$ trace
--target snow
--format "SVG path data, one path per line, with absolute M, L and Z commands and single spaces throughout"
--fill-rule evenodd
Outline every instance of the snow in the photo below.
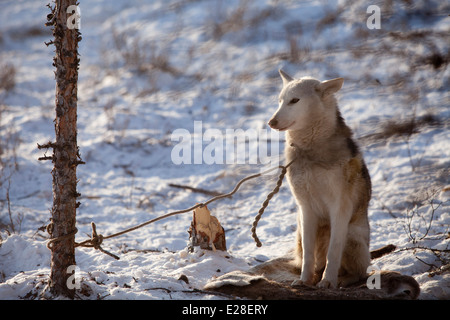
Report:
M 371 229 L 371 249 L 394 243 L 398 250 L 373 261 L 377 267 L 413 276 L 421 285 L 420 299 L 450 299 L 450 273 L 439 269 L 449 262 L 450 188 L 449 169 L 450 159 L 448 37 L 450 22 L 446 2 L 395 2 L 394 7 L 375 0 L 381 9 L 381 30 L 366 28 L 366 1 L 221 1 L 120 1 L 92 0 L 81 4 L 81 27 L 78 117 L 78 142 L 85 165 L 79 166 L 77 171 L 81 205 L 77 213 L 77 243 L 87 239 L 94 220 L 98 232 L 106 236 L 175 210 L 185 209 L 210 198 L 206 195 L 169 187 L 173 183 L 226 193 L 230 191 L 241 178 L 267 168 L 260 162 L 256 164 L 175 164 L 171 157 L 176 142 L 170 137 L 177 128 L 187 130 L 198 143 L 207 130 L 225 134 L 226 130 L 264 130 L 271 136 L 266 123 L 277 107 L 277 96 L 282 84 L 277 71 L 280 67 L 296 77 L 309 75 L 323 80 L 338 76 L 345 77 L 345 84 L 338 96 L 341 113 L 354 131 L 372 177 L 373 193 L 369 214 Z M 35 146 L 54 140 L 54 79 L 52 63 L 53 49 L 43 44 L 51 38 L 50 28 L 44 28 L 47 1 L 7 1 L 0 2 L 0 66 L 13 65 L 16 71 L 14 88 L 5 90 L 0 86 L 0 299 L 36 299 L 44 288 L 50 272 L 50 252 L 46 246 L 48 235 L 42 226 L 48 225 L 52 203 L 51 163 L 37 161 L 45 152 Z M 251 226 L 259 208 L 276 183 L 276 174 L 244 184 L 233 198 L 217 201 L 208 206 L 226 230 L 227 252 L 187 249 L 191 213 L 174 216 L 104 242 L 103 248 L 121 257 L 119 261 L 91 248 L 76 248 L 77 276 L 81 281 L 80 299 L 221 299 L 225 297 L 198 291 L 210 280 L 231 271 L 247 269 L 263 261 L 283 255 L 293 247 L 295 228 L 295 204 L 285 181 L 279 193 L 272 199 L 258 225 L 257 233 L 264 246 L 257 248 L 251 236 Z M 407 136 L 369 137 L 381 132 L 388 121 L 419 119 L 430 114 L 438 121 L 420 126 L 417 133 Z M 425 62 L 434 53 L 440 53 L 445 61 L 436 68 Z M 402 32 L 410 36 L 410 40 L 400 40 L 394 36 Z M 277 146 L 280 154 L 285 147 L 282 134 Z M 202 133 L 195 132 L 195 121 L 201 121 Z M 256 142 L 249 142 L 245 147 L 258 150 Z M 201 152 L 210 142 L 203 141 Z M 270 154 L 275 162 L 279 154 Z

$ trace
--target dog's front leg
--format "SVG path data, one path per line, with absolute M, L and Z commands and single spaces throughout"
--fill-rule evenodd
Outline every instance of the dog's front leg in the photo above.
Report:
M 302 262 L 301 275 L 299 280 L 294 281 L 291 285 L 302 285 L 300 284 L 312 285 L 314 281 L 315 261 L 315 246 L 316 234 L 318 226 L 318 220 L 315 214 L 302 208 L 301 218 L 301 224 L 298 225 L 298 228 L 301 228 L 302 248 L 302 255 L 303 253 Z
M 327 260 L 325 269 L 323 275 L 322 279 L 317 286 L 323 288 L 337 288 L 338 273 L 341 265 L 341 263 L 344 247 L 345 246 L 348 232 L 348 218 L 338 213 L 330 220 L 331 229 L 330 240 L 328 249 L 327 254 Z

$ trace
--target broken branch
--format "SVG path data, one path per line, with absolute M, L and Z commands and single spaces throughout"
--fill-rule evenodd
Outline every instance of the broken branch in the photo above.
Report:
M 211 191 L 199 188 L 195 188 L 190 186 L 184 185 L 173 184 L 169 184 L 170 187 L 178 188 L 182 189 L 186 189 L 192 191 L 192 192 L 201 193 L 212 196 L 220 196 L 224 194 L 215 191 Z M 232 196 L 227 196 L 230 197 Z

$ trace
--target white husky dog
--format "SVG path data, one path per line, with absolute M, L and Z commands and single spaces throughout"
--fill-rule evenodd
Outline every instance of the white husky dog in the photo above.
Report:
M 367 213 L 371 194 L 371 183 L 369 174 L 361 153 L 352 138 L 352 133 L 339 112 L 334 94 L 343 86 L 343 78 L 321 81 L 308 77 L 294 79 L 280 69 L 280 74 L 283 81 L 283 87 L 279 96 L 279 107 L 268 123 L 271 128 L 281 131 L 286 131 L 286 159 L 288 163 L 295 158 L 294 163 L 288 168 L 287 175 L 291 191 L 299 207 L 297 218 L 296 251 L 296 258 L 301 271 L 300 279 L 293 282 L 293 285 L 303 284 L 314 285 L 324 288 L 331 288 L 348 285 L 365 277 L 370 262 L 369 243 L 369 226 Z

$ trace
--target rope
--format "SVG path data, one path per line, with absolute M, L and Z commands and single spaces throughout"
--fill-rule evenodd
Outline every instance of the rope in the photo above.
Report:
M 53 245 L 54 243 L 58 241 L 62 241 L 70 238 L 75 236 L 75 235 L 78 231 L 78 229 L 76 227 L 73 231 L 65 235 L 54 238 L 50 240 L 47 244 L 47 249 L 48 247 L 51 251 L 53 247 Z M 54 225 L 52 221 L 48 226 L 47 224 L 47 230 L 50 235 L 52 235 L 52 230 Z
M 97 250 L 99 250 L 104 253 L 118 260 L 120 259 L 119 257 L 105 250 L 101 247 L 101 245 L 104 239 L 105 239 L 102 234 L 98 235 L 96 230 L 96 226 L 94 222 L 91 222 L 92 232 L 92 234 L 91 239 L 86 240 L 80 243 L 76 243 L 74 247 L 80 247 L 78 246 L 85 247 L 92 247 Z
M 273 196 L 277 193 L 278 193 L 285 175 L 286 175 L 287 171 L 287 169 L 295 160 L 294 158 L 292 161 L 285 166 L 279 166 L 283 169 L 282 170 L 279 176 L 276 186 L 273 190 L 273 191 L 268 194 L 266 199 L 263 203 L 254 220 L 251 231 L 252 231 L 252 236 L 256 243 L 257 247 L 261 247 L 262 245 L 256 233 L 256 228 L 259 221 L 261 217 L 268 205 Z
M 189 208 L 172 212 L 150 220 L 138 225 L 116 233 L 106 236 L 97 233 L 95 222 L 91 222 L 92 232 L 91 238 L 83 241 L 79 243 L 75 242 L 75 247 L 91 247 L 104 253 L 118 260 L 121 258 L 105 250 L 101 246 L 103 240 L 108 239 L 122 235 L 163 219 L 176 215 L 192 211 L 197 208 L 205 206 L 215 201 L 231 196 L 237 192 L 242 184 L 247 181 L 269 173 L 281 167 L 282 171 L 277 182 L 277 186 L 275 188 L 267 197 L 257 215 L 253 224 L 252 231 L 252 236 L 257 243 L 257 247 L 261 247 L 261 243 L 256 235 L 256 227 L 265 209 L 268 205 L 270 200 L 279 190 L 288 167 L 294 162 L 294 158 L 288 165 L 275 167 L 260 173 L 248 176 L 239 181 L 230 193 L 225 194 L 214 197 L 204 203 L 199 203 Z M 46 246 L 52 250 L 52 246 L 55 242 L 64 240 L 75 236 L 78 230 L 76 228 L 73 232 L 59 237 L 50 239 Z M 47 232 L 52 236 L 53 225 L 52 221 L 47 227 Z
M 92 229 L 92 235 L 91 239 L 86 240 L 80 243 L 74 242 L 74 247 L 92 247 L 106 254 L 107 254 L 116 259 L 119 260 L 119 257 L 105 250 L 101 247 L 104 237 L 100 234 L 99 236 L 96 231 L 96 226 L 94 222 L 91 223 Z M 53 251 L 53 246 L 55 242 L 58 242 L 74 237 L 78 230 L 76 227 L 73 231 L 65 235 L 50 239 L 47 243 L 47 248 Z M 54 225 L 52 221 L 47 227 L 47 232 L 52 236 Z

